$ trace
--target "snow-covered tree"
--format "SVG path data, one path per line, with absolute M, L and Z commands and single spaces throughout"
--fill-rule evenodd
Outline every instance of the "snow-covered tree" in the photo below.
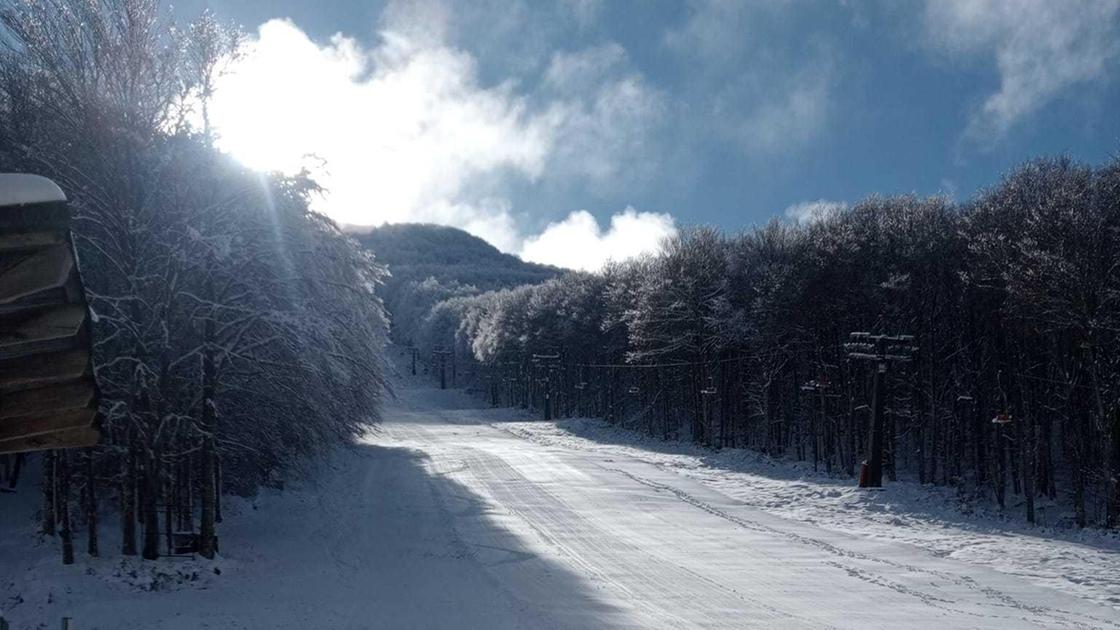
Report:
M 75 214 L 75 240 L 94 318 L 94 371 L 100 388 L 103 443 L 92 452 L 87 486 L 111 478 L 121 513 L 124 554 L 136 553 L 138 512 L 145 559 L 159 556 L 162 532 L 182 529 L 199 531 L 201 553 L 211 556 L 222 491 L 250 492 L 260 483 L 274 483 L 306 458 L 351 439 L 376 417 L 385 386 L 382 356 L 388 326 L 377 291 L 385 272 L 372 255 L 307 205 L 314 184 L 305 177 L 261 177 L 216 152 L 205 112 L 215 76 L 237 48 L 239 34 L 204 15 L 188 28 L 176 29 L 157 0 L 51 0 L 11 2 L 0 9 L 0 166 L 40 173 L 55 179 L 67 193 Z

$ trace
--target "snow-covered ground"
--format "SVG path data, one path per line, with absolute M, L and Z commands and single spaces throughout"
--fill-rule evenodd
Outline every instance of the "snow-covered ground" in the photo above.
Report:
M 700 480 L 705 484 L 749 505 L 783 517 L 833 530 L 916 545 L 935 555 L 986 566 L 1120 610 L 1120 534 L 1098 529 L 1079 530 L 1066 527 L 1032 527 L 1022 522 L 1022 510 L 1010 508 L 1002 515 L 994 506 L 960 496 L 953 489 L 908 482 L 888 482 L 883 490 L 861 490 L 848 478 L 831 478 L 802 462 L 779 461 L 756 452 L 738 449 L 711 450 L 679 442 L 667 442 L 594 419 L 574 419 L 555 422 L 513 422 L 500 425 L 506 430 L 537 443 L 629 457 Z
M 17 628 L 56 627 L 61 616 L 72 616 L 77 628 L 612 628 L 616 627 L 903 628 L 1120 628 L 1120 609 L 1101 603 L 1116 597 L 1117 541 L 1102 536 L 1056 541 L 987 519 L 962 516 L 942 491 L 898 484 L 879 494 L 858 493 L 847 482 L 817 478 L 798 466 L 771 463 L 743 451 L 715 453 L 683 445 L 652 442 L 594 421 L 532 422 L 510 410 L 487 410 L 458 392 L 444 392 L 415 381 L 402 383 L 399 400 L 358 446 L 333 457 L 301 483 L 228 504 L 221 534 L 223 555 L 215 565 L 195 560 L 123 563 L 117 555 L 63 567 L 54 541 L 35 541 L 33 487 L 0 497 L 0 610 Z M 115 518 L 104 526 L 106 551 L 112 551 Z

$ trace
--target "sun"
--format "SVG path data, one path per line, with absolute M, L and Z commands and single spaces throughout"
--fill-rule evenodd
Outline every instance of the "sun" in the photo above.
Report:
M 247 166 L 256 170 L 292 174 L 299 171 L 310 148 L 305 143 L 298 129 L 305 124 L 301 117 L 293 116 L 290 106 L 278 106 L 276 98 L 289 98 L 290 94 L 277 93 L 277 82 L 282 79 L 248 59 L 252 67 L 241 66 L 222 78 L 216 97 L 210 106 L 210 119 L 215 130 L 217 147 Z
M 324 96 L 336 94 L 340 88 L 340 75 L 336 60 L 324 60 L 321 50 L 302 33 L 284 21 L 274 21 L 261 26 L 261 37 L 251 43 L 225 73 L 216 80 L 215 95 L 210 106 L 210 118 L 216 133 L 218 147 L 251 168 L 291 174 L 323 162 L 313 156 L 323 154 L 324 144 L 338 137 L 340 121 L 335 113 L 324 107 Z

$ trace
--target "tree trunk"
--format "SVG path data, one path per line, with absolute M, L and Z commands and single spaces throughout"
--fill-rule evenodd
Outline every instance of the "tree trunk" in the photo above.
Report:
M 988 466 L 987 455 L 987 429 L 988 425 L 985 421 L 984 416 L 985 403 L 984 396 L 977 392 L 973 407 L 973 438 L 975 442 L 975 456 L 974 467 L 976 489 L 982 489 L 986 483 Z
M 42 481 L 41 486 L 43 494 L 43 501 L 41 531 L 45 535 L 54 536 L 56 532 L 56 478 L 55 471 L 56 451 L 44 451 L 43 460 Z
M 159 558 L 159 518 L 157 501 L 161 489 L 159 463 L 159 458 L 155 453 L 147 452 L 142 482 L 143 488 L 142 510 L 143 520 L 143 540 L 142 557 L 147 560 L 155 560 Z
M 772 455 L 781 454 L 781 439 L 779 426 L 780 420 L 778 416 L 778 389 L 776 375 L 770 372 L 766 386 L 766 392 L 767 446 L 766 453 Z
M 57 453 L 58 463 L 57 467 L 58 479 L 58 507 L 60 515 L 60 537 L 62 542 L 63 564 L 69 565 L 74 563 L 74 552 L 69 501 L 70 486 L 69 455 L 67 451 L 63 450 Z
M 1088 524 L 1087 507 L 1087 478 L 1090 465 L 1088 462 L 1091 455 L 1090 440 L 1091 422 L 1088 404 L 1083 401 L 1079 400 L 1075 403 L 1077 406 L 1075 428 L 1077 434 L 1074 438 L 1075 442 L 1075 452 L 1073 476 L 1074 488 L 1073 496 L 1075 519 L 1077 526 L 1083 528 Z
M 1110 528 L 1120 527 L 1120 405 L 1116 405 L 1112 415 L 1109 485 L 1106 524 Z
M 1087 524 L 1087 520 L 1085 500 L 1085 473 L 1083 465 L 1076 463 L 1073 471 L 1074 479 L 1073 497 L 1075 521 L 1078 527 L 1083 528 Z
M 849 397 L 848 430 L 848 451 L 845 466 L 846 474 L 852 478 L 855 474 L 855 464 L 857 459 L 858 445 L 859 442 L 857 432 L 857 411 L 854 402 Z
M 994 429 L 995 453 L 995 462 L 996 468 L 993 477 L 993 486 L 997 501 L 1001 509 L 1005 508 L 1006 502 L 1005 496 L 1006 492 L 1006 457 L 1005 448 L 1004 429 L 1002 424 L 996 424 Z
M 872 404 L 872 425 L 870 435 L 868 462 L 867 487 L 882 487 L 884 438 L 885 426 L 885 400 L 886 396 L 885 385 L 886 366 L 882 363 L 875 369 Z
M 86 449 L 86 492 L 87 503 L 86 507 L 87 535 L 87 553 L 92 557 L 99 557 L 98 532 L 98 506 L 96 490 L 96 479 L 94 461 L 94 449 Z
M 192 464 L 192 458 L 188 457 L 182 464 L 180 472 L 180 493 L 178 502 L 179 518 L 179 529 L 183 531 L 189 531 L 193 530 L 193 510 L 194 470 Z
M 120 491 L 122 534 L 122 555 L 133 556 L 137 554 L 137 534 L 136 530 L 137 520 L 136 513 L 137 509 L 136 490 L 137 471 L 134 445 L 130 443 L 125 459 Z
M 215 382 L 215 366 L 213 354 L 208 348 L 203 357 L 203 393 L 202 425 L 204 434 L 203 440 L 201 481 L 202 487 L 199 553 L 205 558 L 212 559 L 215 553 L 214 547 L 215 527 L 217 508 L 217 478 L 214 433 L 215 429 L 214 404 Z M 212 335 L 212 323 L 208 320 L 206 324 L 206 335 Z
M 202 451 L 201 492 L 201 507 L 199 553 L 204 557 L 210 559 L 214 558 L 214 545 L 216 505 L 216 472 L 213 442 L 210 437 L 205 437 Z
M 223 466 L 221 456 L 215 451 L 214 461 L 215 469 L 215 481 L 214 485 L 215 499 L 214 503 L 215 507 L 215 523 L 221 524 L 223 520 L 222 511 Z
M 14 489 L 17 485 L 20 474 L 26 455 L 25 453 L 19 453 L 14 456 L 12 467 L 9 473 L 8 482 L 9 489 Z
M 1025 497 L 1026 521 L 1032 525 L 1036 523 L 1035 504 L 1035 475 L 1034 470 L 1037 451 L 1037 432 L 1033 422 L 1027 425 L 1023 439 L 1025 443 L 1021 447 L 1020 459 L 1022 466 L 1021 476 L 1023 481 L 1023 490 Z
M 174 487 L 175 477 L 173 473 L 174 467 L 172 464 L 167 464 L 167 475 L 163 485 L 164 489 L 164 532 L 166 540 L 167 555 L 173 555 L 175 551 L 173 541 L 175 500 L 174 497 Z

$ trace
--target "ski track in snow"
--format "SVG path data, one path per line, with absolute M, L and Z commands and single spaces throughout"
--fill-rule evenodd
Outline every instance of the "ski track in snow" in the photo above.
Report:
M 989 567 L 1120 610 L 1120 537 L 1115 532 L 1087 529 L 1028 527 L 1017 509 L 1006 515 L 961 500 L 951 489 L 908 482 L 888 482 L 884 491 L 859 490 L 849 478 L 830 478 L 803 462 L 781 462 L 756 452 L 737 449 L 711 450 L 685 443 L 660 440 L 595 419 L 574 419 L 555 422 L 503 422 L 495 426 L 537 443 L 633 458 L 694 478 L 747 504 L 777 515 L 837 531 L 853 533 L 915 545 L 937 555 Z
M 1047 538 L 1004 521 L 961 514 L 948 491 L 899 482 L 876 494 L 854 490 L 849 481 L 816 476 L 803 465 L 780 463 L 746 451 L 711 451 L 680 443 L 664 443 L 590 419 L 531 423 L 521 411 L 487 409 L 461 392 L 435 390 L 419 379 L 405 379 L 398 385 L 399 399 L 356 448 L 339 452 L 282 492 L 268 489 L 255 498 L 228 501 L 221 530 L 223 555 L 214 565 L 197 560 L 123 561 L 114 553 L 63 568 L 55 541 L 34 541 L 34 484 L 0 500 L 0 612 L 18 628 L 57 627 L 60 616 L 72 616 L 78 628 L 721 628 L 1120 628 L 1120 547 L 1115 538 L 1092 532 Z M 106 516 L 102 549 L 115 549 L 116 518 Z

